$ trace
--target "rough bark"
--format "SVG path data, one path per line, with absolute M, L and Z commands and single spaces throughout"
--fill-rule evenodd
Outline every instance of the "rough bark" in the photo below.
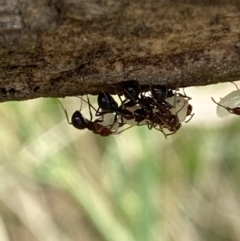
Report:
M 180 1 L 174 0 L 86 0 L 0 0 L 0 101 L 17 100 L 22 100 L 40 97 L 61 97 L 88 94 L 96 94 L 101 90 L 117 93 L 121 92 L 121 82 L 130 79 L 138 80 L 142 84 L 149 85 L 153 83 L 159 83 L 172 87 L 180 87 L 206 85 L 220 82 L 235 81 L 240 79 L 240 0 L 202 0 L 196 1 L 184 0 Z

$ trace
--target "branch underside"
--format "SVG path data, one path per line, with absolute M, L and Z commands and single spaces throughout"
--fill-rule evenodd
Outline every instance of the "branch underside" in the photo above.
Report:
M 10 0 L 0 9 L 0 101 L 22 100 L 41 97 L 59 97 L 89 94 L 97 94 L 102 90 L 112 93 L 122 93 L 122 81 L 131 79 L 138 80 L 140 84 L 147 86 L 158 83 L 172 88 L 205 85 L 223 82 L 240 80 L 240 12 L 238 1 L 181 1 L 181 5 L 178 1 L 146 1 L 118 1 L 114 0 L 96 1 L 52 1 L 42 0 L 37 2 L 24 0 L 18 1 Z

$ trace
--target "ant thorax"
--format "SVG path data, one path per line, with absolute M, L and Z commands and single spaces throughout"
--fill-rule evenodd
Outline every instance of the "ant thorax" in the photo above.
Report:
M 170 111 L 173 115 L 177 115 L 179 122 L 184 122 L 187 116 L 188 106 L 188 100 L 182 96 L 174 96 L 172 97 L 168 98 L 167 97 L 165 101 L 169 103 L 169 104 L 173 106 L 170 110 Z
M 221 105 L 226 106 L 231 108 L 240 107 L 240 90 L 236 90 L 234 91 L 233 91 L 224 97 L 219 100 L 221 101 L 217 102 Z M 216 110 L 217 116 L 220 118 L 225 118 L 231 115 L 231 113 L 224 108 L 218 105 L 217 104 Z

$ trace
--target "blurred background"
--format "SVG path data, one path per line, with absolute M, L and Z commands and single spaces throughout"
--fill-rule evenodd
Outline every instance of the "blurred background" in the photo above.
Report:
M 77 130 L 67 123 L 63 110 L 55 99 L 45 98 L 27 101 L 2 103 L 0 110 L 0 164 L 0 241 L 7 241 L 149 241 L 198 241 L 202 240 L 233 241 L 240 240 L 240 154 L 239 123 L 240 117 L 232 115 L 226 119 L 219 119 L 216 115 L 216 106 L 209 97 L 213 97 L 218 100 L 237 88 L 230 83 L 211 86 L 185 89 L 187 95 L 193 98 L 190 102 L 196 115 L 175 134 L 165 139 L 162 133 L 155 130 L 150 130 L 145 126 L 132 128 L 116 136 L 100 137 L 87 130 Z M 60 99 L 70 115 L 79 108 L 79 97 Z M 97 98 L 93 96 L 92 103 Z

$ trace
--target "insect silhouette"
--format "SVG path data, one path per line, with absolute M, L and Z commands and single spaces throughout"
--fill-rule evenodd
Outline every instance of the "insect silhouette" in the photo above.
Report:
M 82 100 L 84 101 L 80 96 L 81 102 L 80 109 L 75 111 L 72 115 L 71 117 L 71 121 L 69 121 L 69 119 L 68 114 L 66 110 L 63 106 L 61 102 L 58 100 L 64 110 L 67 121 L 70 125 L 72 125 L 77 129 L 84 130 L 82 129 L 87 129 L 91 131 L 95 134 L 98 134 L 104 137 L 107 136 L 109 136 L 117 133 L 117 131 L 112 130 L 113 125 L 108 125 L 106 126 L 102 124 L 104 120 L 105 119 L 99 120 L 101 119 L 97 119 L 93 121 L 92 120 L 93 118 L 91 108 L 95 108 L 90 104 L 89 98 L 87 95 L 87 100 L 90 116 L 90 120 L 84 117 L 82 113 L 81 112 L 82 104 Z

